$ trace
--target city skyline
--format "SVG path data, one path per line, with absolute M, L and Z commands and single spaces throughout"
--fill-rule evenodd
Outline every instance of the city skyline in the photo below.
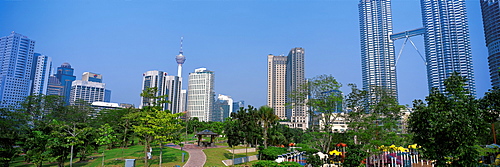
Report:
M 357 1 L 345 0 L 331 1 L 299 1 L 289 2 L 239 1 L 235 2 L 213 1 L 206 2 L 180 1 L 167 2 L 155 1 L 144 3 L 129 1 L 100 2 L 96 1 L 78 2 L 51 1 L 47 2 L 17 1 L 0 1 L 0 17 L 7 19 L 0 21 L 5 26 L 0 28 L 1 36 L 7 36 L 12 30 L 22 34 L 37 42 L 35 51 L 53 58 L 53 67 L 57 67 L 67 61 L 78 75 L 89 70 L 106 76 L 106 86 L 113 91 L 112 102 L 129 103 L 139 106 L 142 72 L 152 70 L 161 70 L 173 75 L 177 72 L 177 65 L 174 61 L 179 45 L 179 37 L 184 36 L 184 53 L 188 59 L 183 66 L 183 76 L 197 68 L 205 67 L 218 73 L 214 92 L 231 96 L 236 100 L 244 100 L 246 104 L 257 106 L 266 105 L 266 55 L 271 52 L 277 55 L 284 54 L 289 48 L 302 47 L 308 50 L 305 62 L 307 67 L 306 79 L 323 74 L 332 74 L 345 88 L 348 83 L 354 83 L 361 87 L 361 68 Z M 401 104 L 411 104 L 412 99 L 422 99 L 428 94 L 425 64 L 412 47 L 406 47 L 398 63 L 397 71 L 399 98 Z M 479 98 L 491 87 L 487 62 L 487 52 L 484 41 L 479 2 L 466 0 L 470 27 L 471 41 L 477 94 Z M 415 0 L 392 2 L 393 12 L 393 31 L 398 32 L 421 27 L 420 1 Z M 418 49 L 423 51 L 423 37 L 413 37 Z M 402 40 L 395 42 L 396 51 L 400 51 Z M 286 10 L 298 6 L 302 9 L 296 12 Z M 70 19 L 61 18 L 62 13 Z

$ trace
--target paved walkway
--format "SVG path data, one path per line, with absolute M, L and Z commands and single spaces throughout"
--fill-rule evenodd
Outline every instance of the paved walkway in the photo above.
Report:
M 198 145 L 190 144 L 186 144 L 183 149 L 185 151 L 189 153 L 189 158 L 184 167 L 201 167 L 205 164 L 206 160 L 206 156 L 202 150 L 203 150 L 202 148 L 197 146 Z

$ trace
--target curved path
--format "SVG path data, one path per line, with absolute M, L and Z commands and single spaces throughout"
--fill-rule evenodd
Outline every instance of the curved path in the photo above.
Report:
M 205 164 L 206 160 L 206 156 L 204 152 L 202 151 L 203 149 L 193 144 L 186 144 L 183 150 L 189 153 L 189 158 L 184 167 L 201 167 Z

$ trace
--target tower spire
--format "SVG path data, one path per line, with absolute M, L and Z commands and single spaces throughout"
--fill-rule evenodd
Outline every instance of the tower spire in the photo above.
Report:
M 180 49 L 179 54 L 183 54 L 182 46 L 183 42 L 183 37 L 181 37 L 180 44 Z

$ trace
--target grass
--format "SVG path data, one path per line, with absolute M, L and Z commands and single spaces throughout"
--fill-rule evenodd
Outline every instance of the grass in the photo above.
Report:
M 144 146 L 140 145 L 136 145 L 128 148 L 123 149 L 123 155 L 122 153 L 122 149 L 118 148 L 105 151 L 105 166 L 114 167 L 121 167 L 125 165 L 124 159 L 135 159 L 135 167 L 144 166 L 144 159 L 143 161 L 144 153 Z M 170 167 L 176 165 L 183 166 L 189 157 L 187 152 L 172 148 L 168 147 L 163 147 L 163 159 L 162 166 Z M 84 162 L 79 162 L 78 163 L 79 159 L 74 159 L 74 167 L 90 166 L 92 167 L 97 166 L 101 166 L 102 160 L 102 153 L 95 153 L 88 157 L 91 160 Z M 153 159 L 148 160 L 148 166 L 159 166 L 159 148 L 153 148 Z M 34 165 L 23 162 L 23 157 L 19 157 L 10 165 L 16 167 L 30 167 Z M 48 167 L 57 166 L 57 163 L 44 163 L 43 167 Z M 182 162 L 182 153 L 186 153 L 185 156 L 185 162 Z M 68 160 L 64 166 L 69 166 L 69 158 Z
M 215 166 L 225 166 L 222 162 L 222 160 L 232 159 L 233 157 L 232 153 L 229 152 L 228 149 L 233 149 L 229 147 L 221 147 L 219 148 L 213 148 L 205 149 L 203 150 L 207 158 L 207 159 L 204 166 L 212 167 Z M 234 158 L 246 157 L 247 155 L 246 153 L 241 153 L 239 154 L 235 154 Z M 255 155 L 259 153 L 257 152 L 248 152 L 248 157 L 249 156 Z M 235 149 L 243 149 L 246 147 L 240 146 L 236 146 Z M 228 146 L 226 145 L 228 144 L 224 143 L 220 145 L 223 146 Z

